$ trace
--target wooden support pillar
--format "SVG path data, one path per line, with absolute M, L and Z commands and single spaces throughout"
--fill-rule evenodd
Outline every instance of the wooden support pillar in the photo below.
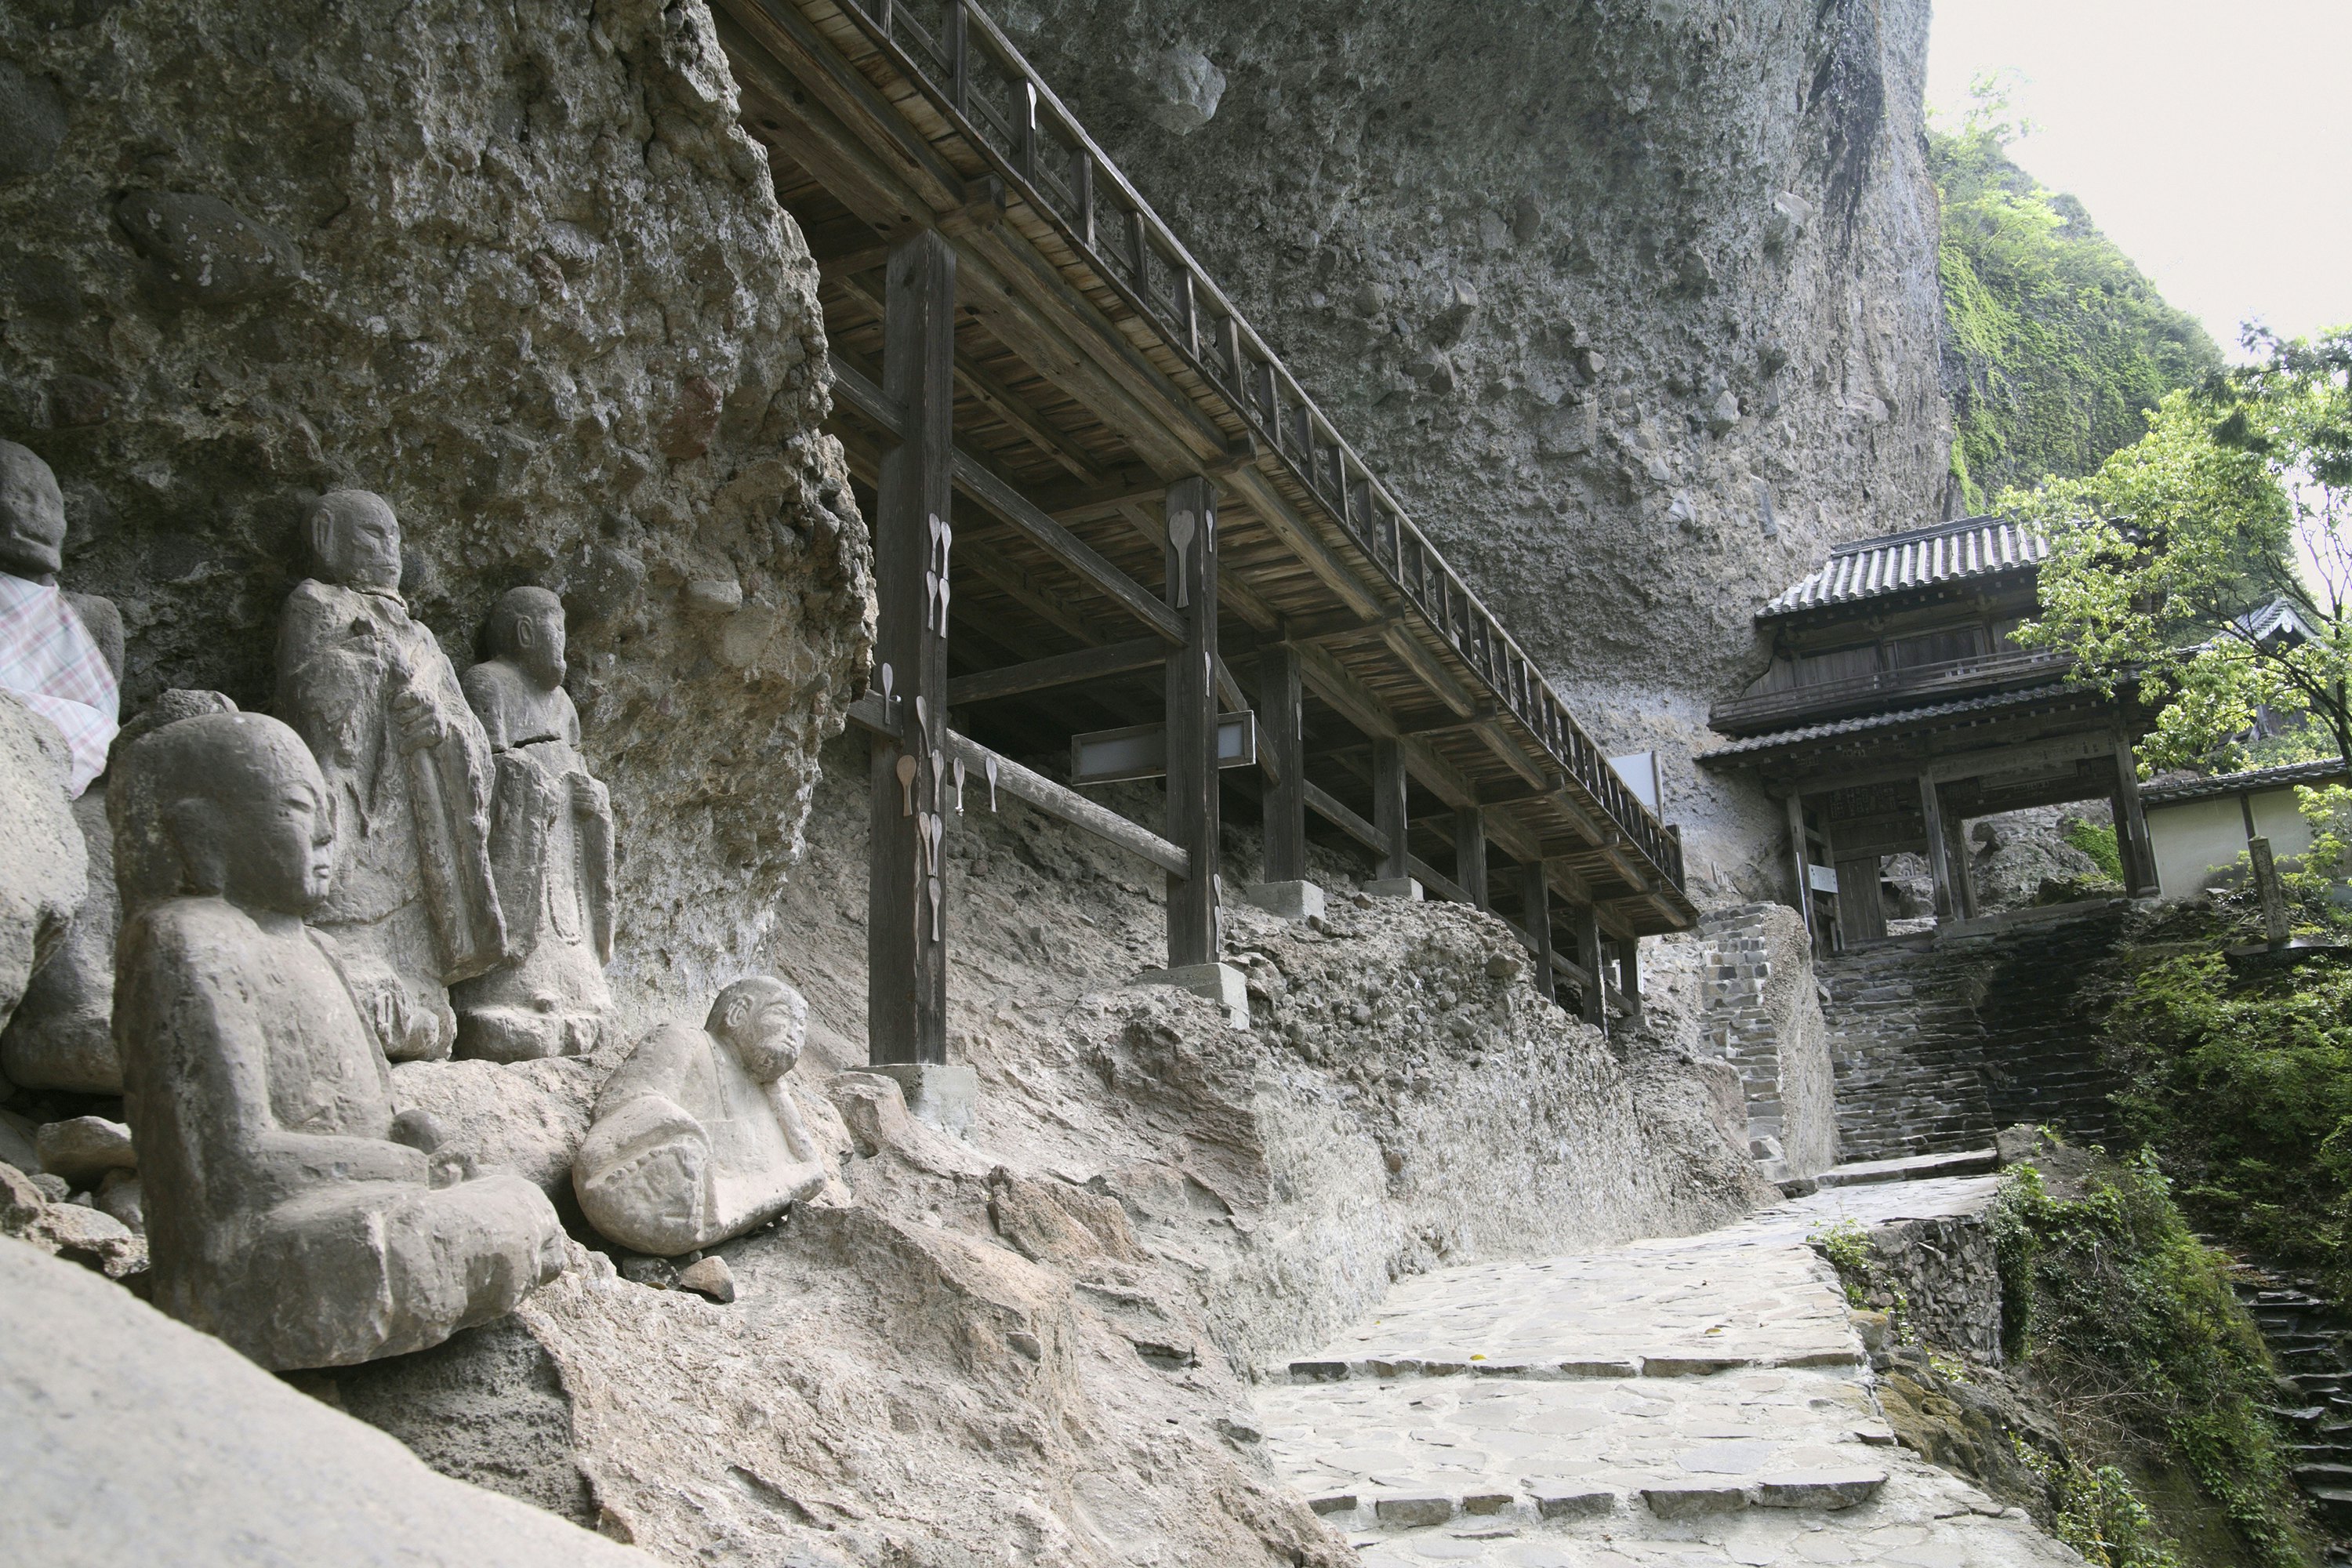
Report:
M 1944 822 L 1948 856 L 1953 878 L 1953 889 L 1960 919 L 1974 920 L 1979 912 L 1971 865 L 1972 857 L 1966 839 L 1965 824 L 1958 816 L 1947 816 Z
M 1490 901 L 1485 817 L 1480 806 L 1457 806 L 1454 818 L 1455 879 L 1474 906 L 1484 910 L 1490 907 Z
M 885 394 L 903 412 L 902 440 L 881 458 L 873 531 L 877 603 L 877 667 L 891 668 L 891 708 L 901 739 L 875 736 L 869 752 L 868 1057 L 875 1065 L 944 1064 L 947 994 L 940 774 L 946 753 L 947 647 L 933 584 L 948 569 L 950 481 L 955 256 L 943 236 L 926 229 L 894 247 L 887 259 L 884 347 Z
M 1394 737 L 1375 737 L 1372 747 L 1373 824 L 1387 844 L 1376 875 L 1382 880 L 1402 879 L 1410 876 L 1407 802 L 1408 777 L 1402 743 Z
M 1605 961 L 1597 909 L 1588 904 L 1580 904 L 1572 911 L 1577 962 L 1590 977 L 1581 999 L 1581 1016 L 1585 1021 L 1607 1031 Z
M 1538 860 L 1520 867 L 1520 884 L 1526 932 L 1531 946 L 1531 978 L 1537 992 L 1547 1000 L 1555 1000 L 1556 978 L 1553 962 L 1549 889 L 1542 864 Z
M 1626 1005 L 1629 1021 L 1637 1022 L 1642 1018 L 1643 1011 L 1640 975 L 1639 937 L 1628 937 L 1618 944 L 1620 962 L 1620 985 Z
M 1220 787 L 1217 749 L 1217 576 L 1214 494 L 1209 479 L 1197 476 L 1169 486 L 1163 504 L 1167 525 L 1166 562 L 1171 604 L 1186 621 L 1187 641 L 1169 654 L 1166 668 L 1167 837 L 1190 856 L 1190 874 L 1168 877 L 1168 965 L 1172 968 L 1213 963 L 1218 955 Z
M 1810 849 L 1801 791 L 1792 790 L 1786 802 L 1787 815 L 1791 842 L 1791 861 L 1795 885 L 1792 905 L 1799 911 L 1811 943 L 1814 941 L 1814 910 L 1810 873 Z
M 1935 914 L 1938 921 L 1960 919 L 1953 885 L 1953 869 L 1950 864 L 1948 844 L 1937 783 L 1931 775 L 1923 773 L 1918 779 L 1927 844 L 1926 850 L 1934 886 Z
M 2137 779 L 2137 763 L 2130 739 L 2119 733 L 2114 742 L 2117 783 L 2113 801 L 2118 848 L 2126 891 L 2133 897 L 2155 896 L 2159 890 L 2156 862 Z
M 1289 645 L 1274 645 L 1260 655 L 1258 691 L 1259 743 L 1269 748 L 1279 776 L 1264 791 L 1265 863 L 1262 879 L 1268 882 L 1304 880 L 1307 875 L 1306 845 L 1307 784 L 1303 764 L 1303 689 L 1298 650 Z

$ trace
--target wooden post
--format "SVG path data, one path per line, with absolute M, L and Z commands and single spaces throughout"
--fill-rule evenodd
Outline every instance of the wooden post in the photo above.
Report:
M 1795 879 L 1795 896 L 1791 902 L 1800 913 L 1811 944 L 1814 940 L 1814 912 L 1809 871 L 1810 852 L 1801 790 L 1792 790 L 1786 804 L 1791 843 L 1792 868 Z
M 2137 763 L 2130 739 L 2118 733 L 2115 745 L 2117 784 L 2114 803 L 2118 847 L 2126 891 L 2133 897 L 2153 896 L 2159 891 L 2156 863 L 2137 778 Z
M 1484 910 L 1490 907 L 1486 824 L 1482 809 L 1475 805 L 1457 807 L 1454 816 L 1455 879 L 1475 907 Z
M 1957 920 L 1958 907 L 1954 896 L 1952 868 L 1949 863 L 1948 847 L 1937 783 L 1931 774 L 1921 773 L 1919 783 L 1927 858 L 1934 886 L 1935 914 L 1939 921 Z
M 945 1063 L 946 993 L 945 922 L 946 870 L 932 825 L 941 817 L 940 761 L 946 754 L 947 647 L 934 586 L 950 548 L 939 530 L 950 521 L 955 256 L 942 235 L 926 229 L 896 247 L 887 260 L 884 354 L 885 393 L 903 413 L 903 439 L 881 458 L 873 529 L 878 617 L 876 663 L 893 669 L 892 705 L 901 741 L 877 736 L 870 747 L 868 931 L 868 1057 L 875 1065 Z M 900 777 L 900 759 L 912 763 L 909 777 Z
M 1373 824 L 1386 840 L 1386 851 L 1380 863 L 1377 876 L 1383 880 L 1402 879 L 1410 876 L 1407 802 L 1408 779 L 1402 743 L 1394 737 L 1375 737 L 1372 749 Z
M 1974 920 L 1979 912 L 1970 862 L 1971 858 L 1965 834 L 1965 824 L 1958 816 L 1947 816 L 1944 825 L 1947 841 L 1947 851 L 1952 871 L 1954 893 L 1961 920 Z
M 1554 969 L 1548 884 L 1541 861 L 1533 861 L 1521 866 L 1520 876 L 1525 930 L 1531 945 L 1531 979 L 1539 994 L 1549 1001 L 1555 1000 L 1556 978 Z
M 1296 647 L 1286 644 L 1268 647 L 1260 657 L 1258 694 L 1261 744 L 1269 748 L 1280 777 L 1264 792 L 1265 861 L 1262 879 L 1270 883 L 1306 879 L 1306 781 L 1303 765 L 1303 694 L 1300 657 Z
M 1597 909 L 1588 903 L 1574 906 L 1573 918 L 1578 963 L 1590 977 L 1582 996 L 1581 1016 L 1585 1021 L 1607 1031 L 1605 964 Z
M 1170 654 L 1166 664 L 1167 837 L 1190 855 L 1190 875 L 1168 878 L 1168 965 L 1172 968 L 1212 963 L 1217 959 L 1220 815 L 1216 689 L 1213 674 L 1217 646 L 1217 590 L 1214 497 L 1209 479 L 1195 476 L 1170 486 L 1162 501 L 1167 526 L 1166 562 L 1171 603 L 1187 621 L 1187 641 Z
M 1640 978 L 1639 937 L 1628 937 L 1619 943 L 1621 987 L 1625 1002 L 1629 1022 L 1637 1022 L 1643 1017 L 1643 1008 Z

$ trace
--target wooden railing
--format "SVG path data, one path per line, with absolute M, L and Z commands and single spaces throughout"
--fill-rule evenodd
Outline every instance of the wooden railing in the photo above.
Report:
M 1853 716 L 1888 706 L 1890 697 L 1906 705 L 1916 705 L 2058 679 L 2074 668 L 2070 656 L 2039 650 L 2005 649 L 1996 653 L 1878 671 L 1862 676 L 1746 695 L 1718 702 L 1710 710 L 1710 726 L 1726 733 L 1757 733 L 1796 724 Z
M 1169 345 L 1211 383 L 1340 529 L 1530 732 L 1635 850 L 1679 890 L 1685 882 L 1680 842 L 1625 786 L 1517 644 L 1457 574 L 1140 195 L 1064 107 L 999 27 L 971 0 L 838 0 L 873 42 L 920 87 L 1030 206 L 1051 221 L 1129 306 L 1157 323 Z

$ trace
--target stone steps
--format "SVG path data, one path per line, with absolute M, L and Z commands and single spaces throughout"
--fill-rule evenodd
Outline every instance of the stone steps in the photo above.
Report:
M 2298 1488 L 2313 1503 L 2315 1516 L 2336 1539 L 2327 1559 L 2332 1563 L 2352 1560 L 2346 1548 L 2352 1542 L 2352 1331 L 2336 1304 L 2258 1268 L 2241 1263 L 2232 1280 L 2239 1300 L 2252 1316 L 2285 1382 L 2299 1392 L 2304 1403 L 2274 1411 L 2303 1439 L 2290 1449 L 2290 1472 Z

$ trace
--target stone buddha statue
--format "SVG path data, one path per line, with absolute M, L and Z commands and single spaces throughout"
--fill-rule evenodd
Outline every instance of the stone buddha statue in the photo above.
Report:
M 672 1023 L 647 1036 L 607 1083 L 573 1166 L 573 1187 L 590 1224 L 614 1241 L 642 1253 L 673 1258 L 764 1225 L 823 1186 L 828 1173 L 785 1080 L 804 1043 L 807 1006 L 798 993 L 780 980 L 761 975 L 736 982 L 719 993 L 701 1029 Z
M 0 1073 L 22 1087 L 95 1094 L 118 1094 L 121 1085 L 110 1025 L 116 910 L 103 787 L 96 787 L 118 730 L 124 643 L 121 616 L 110 600 L 58 587 L 67 523 L 61 489 L 48 466 L 25 447 L 0 440 L 0 682 L 65 736 L 70 755 L 67 791 L 88 855 L 87 891 L 79 911 L 31 977 L 14 1016 L 0 1034 Z
M 511 960 L 453 988 L 459 1055 L 505 1061 L 586 1053 L 600 1038 L 612 1004 L 604 972 L 613 946 L 614 837 L 608 794 L 581 756 L 579 715 L 562 683 L 566 671 L 564 612 L 557 596 L 543 588 L 512 588 L 497 601 L 484 632 L 490 658 L 466 671 L 462 689 L 488 736 L 495 768 L 488 854 L 507 928 Z
M 469 1160 L 443 1149 L 430 1118 L 393 1112 L 387 1064 L 329 938 L 304 922 L 328 899 L 338 858 L 330 788 L 299 736 L 260 714 L 216 713 L 170 722 L 123 749 L 109 795 L 123 907 L 114 1027 L 143 1184 L 155 1304 L 275 1370 L 341 1365 L 421 1349 L 501 1314 L 562 1268 L 562 1231 L 543 1193 L 513 1173 L 474 1173 Z
M 335 936 L 373 1027 L 391 1059 L 442 1059 L 450 1054 L 457 1025 L 445 987 L 488 970 L 506 957 L 506 931 L 488 855 L 491 763 L 489 743 L 434 634 L 412 619 L 399 593 L 402 534 L 390 505 L 370 492 L 338 489 L 318 500 L 307 524 L 318 575 L 297 585 L 284 607 L 278 653 L 276 710 L 307 742 L 326 780 L 341 847 L 332 888 L 315 921 Z

